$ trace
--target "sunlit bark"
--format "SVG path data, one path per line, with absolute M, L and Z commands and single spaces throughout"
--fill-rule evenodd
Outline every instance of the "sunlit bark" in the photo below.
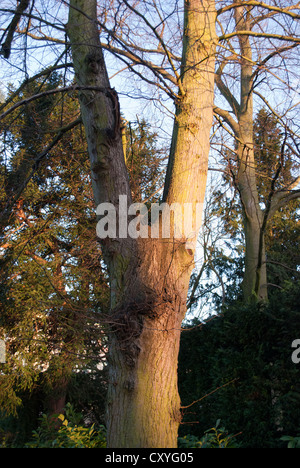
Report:
M 186 239 L 161 238 L 155 239 L 107 239 L 102 243 L 103 251 L 109 269 L 111 289 L 111 313 L 108 321 L 110 326 L 109 365 L 109 386 L 107 412 L 108 446 L 113 447 L 176 447 L 178 427 L 180 422 L 180 402 L 177 386 L 177 361 L 179 346 L 181 323 L 186 311 L 186 301 L 191 271 L 193 267 L 194 244 L 186 248 Z M 164 199 L 169 203 L 191 204 L 203 203 L 206 181 L 210 129 L 212 121 L 215 48 L 216 42 L 214 5 L 209 1 L 192 0 L 185 2 L 185 34 L 183 47 L 182 70 L 178 84 L 180 99 L 178 103 Z M 72 45 L 72 51 L 77 83 L 83 87 L 93 87 L 93 91 L 81 89 L 80 98 L 82 117 L 86 131 L 90 157 L 95 200 L 97 204 L 109 201 L 118 209 L 118 195 L 126 195 L 128 204 L 131 200 L 127 174 L 124 161 L 117 95 L 110 87 L 102 52 L 96 19 L 96 2 L 92 0 L 71 0 L 68 32 Z

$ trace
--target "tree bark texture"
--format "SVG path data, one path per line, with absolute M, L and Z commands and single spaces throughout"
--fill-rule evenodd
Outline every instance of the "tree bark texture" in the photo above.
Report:
M 190 277 L 193 266 L 195 244 L 187 246 L 186 239 L 162 238 L 154 239 L 150 236 L 146 239 L 132 237 L 102 240 L 102 251 L 109 270 L 111 294 L 111 311 L 108 320 L 110 330 L 108 363 L 109 367 L 109 386 L 107 404 L 108 447 L 119 448 L 153 448 L 176 447 L 178 428 L 180 421 L 180 401 L 177 385 L 177 367 L 181 325 L 186 311 L 186 301 Z M 185 2 L 185 34 L 180 88 L 184 91 L 178 104 L 164 199 L 169 203 L 193 203 L 193 207 L 204 201 L 209 147 L 209 138 L 213 112 L 214 52 L 216 43 L 215 24 L 216 15 L 213 2 L 206 0 L 191 0 Z M 95 203 L 112 202 L 118 211 L 120 195 L 126 195 L 128 204 L 132 202 L 124 159 L 117 94 L 110 86 L 100 44 L 95 0 L 71 0 L 68 28 L 77 83 L 81 87 L 80 100 L 82 116 L 89 148 Z

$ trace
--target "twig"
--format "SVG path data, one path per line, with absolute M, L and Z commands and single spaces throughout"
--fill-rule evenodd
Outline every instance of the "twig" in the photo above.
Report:
M 186 409 L 189 408 L 196 403 L 200 402 L 201 401 L 207 397 L 213 394 L 219 390 L 233 383 L 238 380 L 240 379 L 238 378 L 236 378 L 232 380 L 223 385 L 218 387 L 212 391 L 205 395 L 199 399 L 195 401 L 189 405 L 185 406 L 181 406 L 182 409 Z

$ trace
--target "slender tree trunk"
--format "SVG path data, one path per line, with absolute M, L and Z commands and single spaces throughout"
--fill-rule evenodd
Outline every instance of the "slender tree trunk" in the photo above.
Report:
M 244 297 L 246 301 L 254 297 L 258 300 L 267 300 L 267 280 L 264 235 L 262 231 L 263 217 L 263 213 L 260 206 L 257 185 L 256 168 L 253 139 L 253 86 L 252 53 L 250 41 L 248 36 L 239 36 L 239 40 L 241 52 L 241 74 L 240 78 L 241 82 L 241 88 L 240 105 L 238 111 L 238 121 L 239 127 L 238 132 L 237 155 L 239 168 L 237 178 L 237 182 L 242 204 L 245 239 L 245 269 L 243 283 L 243 289 Z M 250 14 L 246 7 L 238 7 L 235 9 L 236 31 L 250 30 Z
M 181 323 L 186 311 L 186 301 L 195 248 L 196 232 L 192 243 L 185 238 L 133 239 L 129 237 L 102 240 L 102 248 L 110 276 L 111 299 L 109 357 L 109 386 L 107 408 L 108 446 L 116 448 L 125 447 L 144 447 L 153 448 L 176 447 L 178 427 L 180 422 L 180 402 L 177 386 L 177 368 Z M 197 203 L 203 203 L 206 181 L 210 129 L 212 121 L 214 76 L 215 24 L 216 12 L 212 1 L 206 0 L 191 0 L 185 2 L 185 36 L 183 48 L 182 76 L 179 85 L 182 95 L 178 104 L 164 199 L 169 203 L 192 203 L 195 213 Z M 95 203 L 112 202 L 120 219 L 124 214 L 120 209 L 118 195 L 125 195 L 128 205 L 132 202 L 124 159 L 117 94 L 110 87 L 99 39 L 99 34 L 96 21 L 96 0 L 71 0 L 68 28 L 77 82 L 82 88 L 80 95 L 81 112 L 86 131 L 91 165 Z
M 243 282 L 243 291 L 245 300 L 247 301 L 254 298 L 255 300 L 262 301 L 267 300 L 267 279 L 266 258 L 264 234 L 262 231 L 262 219 L 263 215 L 260 209 L 258 211 L 257 204 L 252 215 L 249 215 L 251 207 L 243 198 L 243 205 L 247 208 L 243 216 L 245 240 L 245 268 Z
M 240 135 L 240 140 L 237 151 L 239 160 L 239 167 L 237 180 L 242 206 L 245 241 L 245 268 L 243 282 L 243 290 L 245 301 L 255 298 L 260 301 L 267 299 L 267 280 L 266 261 L 265 244 L 263 228 L 263 212 L 260 207 L 257 188 L 256 171 L 254 154 L 253 149 L 253 142 L 252 131 L 246 135 L 241 130 Z M 252 119 L 249 118 L 249 130 L 252 126 Z

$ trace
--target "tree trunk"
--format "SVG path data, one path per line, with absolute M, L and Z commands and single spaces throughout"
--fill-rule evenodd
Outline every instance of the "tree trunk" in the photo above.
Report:
M 252 218 L 244 214 L 245 251 L 245 268 L 243 282 L 243 290 L 244 296 L 247 301 L 254 298 L 255 300 L 264 301 L 268 299 L 267 288 L 267 279 L 266 258 L 264 234 L 262 231 L 262 216 L 258 218 L 256 215 Z
M 240 104 L 238 110 L 238 137 L 237 148 L 238 168 L 237 183 L 242 204 L 245 239 L 245 269 L 243 281 L 243 289 L 244 297 L 246 301 L 254 297 L 259 301 L 267 299 L 267 280 L 265 250 L 264 233 L 262 230 L 263 220 L 263 213 L 259 204 L 259 199 L 257 186 L 256 169 L 253 138 L 253 85 L 252 52 L 249 37 L 241 35 L 239 39 L 241 54 L 241 68 L 240 83 L 241 91 Z M 250 30 L 250 14 L 246 7 L 241 6 L 235 9 L 236 31 Z
M 243 282 L 243 292 L 245 300 L 248 301 L 253 299 L 262 301 L 267 299 L 267 280 L 266 261 L 265 244 L 263 228 L 263 212 L 259 204 L 256 175 L 256 168 L 253 148 L 252 123 L 252 119 L 249 114 L 248 127 L 249 131 L 246 134 L 245 129 L 241 123 L 244 119 L 241 119 L 240 124 L 239 142 L 237 151 L 239 163 L 237 182 L 242 205 L 243 218 L 245 241 L 245 266 Z
M 108 447 L 119 448 L 160 448 L 177 446 L 177 434 L 180 421 L 180 402 L 177 386 L 177 368 L 181 323 L 186 311 L 186 299 L 193 262 L 196 236 L 196 231 L 192 240 L 185 237 L 179 238 L 132 238 L 127 236 L 102 240 L 102 251 L 109 270 L 111 295 L 111 310 L 109 318 L 109 384 L 107 408 Z M 203 204 L 205 191 L 209 145 L 209 137 L 213 111 L 214 63 L 214 53 L 216 44 L 215 25 L 216 14 L 214 6 L 210 0 L 191 0 L 185 2 L 185 35 L 183 49 L 182 78 L 179 84 L 182 94 L 178 103 L 164 199 L 167 203 L 192 203 L 194 214 L 197 210 L 197 203 Z M 110 87 L 101 48 L 96 20 L 96 0 L 71 0 L 68 31 L 72 46 L 73 61 L 78 84 L 82 89 L 80 96 L 81 111 L 87 137 L 91 166 L 95 201 L 97 205 L 104 202 L 111 202 L 117 210 L 117 220 L 124 216 L 119 203 L 119 195 L 124 195 L 129 207 L 131 200 L 128 178 L 124 161 L 117 94 Z
M 108 438 L 110 447 L 122 447 L 153 448 L 176 447 L 178 429 L 181 418 L 180 411 L 180 402 L 177 385 L 177 368 L 181 326 L 186 310 L 186 300 L 192 263 L 183 243 L 174 244 L 170 239 L 149 239 L 140 244 L 140 265 L 136 270 L 135 275 L 132 279 L 134 284 L 138 276 L 140 285 L 138 295 L 135 285 L 111 318 L 112 330 L 109 348 L 109 378 L 110 384 L 108 398 Z

